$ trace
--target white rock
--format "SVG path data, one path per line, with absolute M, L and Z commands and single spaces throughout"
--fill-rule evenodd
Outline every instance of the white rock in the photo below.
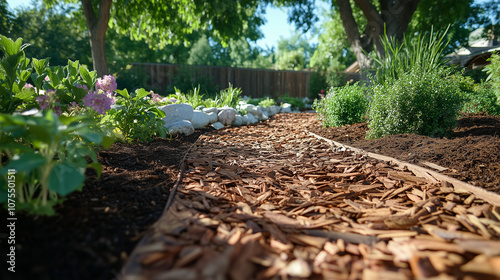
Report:
M 292 111 L 291 109 L 292 105 L 288 103 L 284 103 L 281 105 L 281 109 L 280 112 L 283 113 L 291 113 Z
M 258 120 L 253 116 L 255 115 L 249 114 L 245 115 L 246 119 L 247 117 L 248 123 L 249 124 L 254 124 L 258 122 Z
M 220 110 L 219 114 L 218 112 L 218 116 L 219 122 L 220 122 L 225 125 L 231 125 L 235 119 L 236 115 L 236 110 L 233 108 L 228 107 Z
M 215 112 L 209 112 L 211 113 L 207 113 L 208 118 L 209 116 L 209 121 L 210 123 L 214 123 L 218 121 L 218 114 Z
M 217 130 L 222 128 L 225 127 L 224 124 L 223 124 L 220 122 L 216 122 L 211 125 Z
M 263 113 L 262 111 L 262 116 L 260 120 L 263 120 L 264 121 L 269 119 L 268 112 L 264 111 Z
M 190 121 L 195 129 L 199 129 L 202 128 L 206 126 L 210 123 L 210 117 L 205 113 L 201 111 L 196 111 L 196 109 L 193 113 L 193 116 L 191 120 Z
M 280 112 L 281 108 L 282 107 L 275 105 L 271 105 L 273 106 L 269 106 L 267 111 L 268 111 L 270 117 Z
M 232 126 L 239 126 L 243 125 L 243 117 L 241 115 L 237 115 L 235 118 L 235 119 L 232 124 Z
M 209 108 L 205 108 L 202 110 L 203 112 L 208 114 L 209 113 L 216 113 L 216 114 L 218 113 L 218 109 L 215 107 L 211 107 Z
M 259 120 L 262 118 L 263 107 L 261 105 L 257 106 L 256 106 L 249 104 L 252 106 L 247 106 L 246 111 L 247 109 L 247 113 L 252 114 Z
M 181 120 L 176 122 L 171 123 L 167 126 L 166 126 L 170 135 L 183 134 L 187 136 L 193 134 L 194 132 L 194 128 L 190 121 L 185 120 Z
M 247 125 L 248 124 L 248 120 L 246 116 L 241 116 L 242 120 L 242 125 Z
M 191 105 L 187 104 L 167 104 L 169 105 L 160 106 L 157 108 L 165 112 L 166 116 L 163 119 L 165 123 L 166 127 L 168 127 L 173 123 L 184 120 L 188 121 L 192 119 L 193 115 L 193 109 Z

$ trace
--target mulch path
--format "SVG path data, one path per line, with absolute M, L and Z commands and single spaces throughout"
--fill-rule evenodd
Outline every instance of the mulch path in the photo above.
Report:
M 410 173 L 407 168 L 367 157 L 329 144 L 311 135 L 304 130 L 310 122 L 306 115 L 281 116 L 268 122 L 250 127 L 230 128 L 201 136 L 186 158 L 187 172 L 172 206 L 152 227 L 123 270 L 123 279 L 137 277 L 148 279 L 414 279 L 425 277 L 439 277 L 443 279 L 494 279 L 500 277 L 500 207 L 494 207 L 484 200 L 466 191 L 458 192 L 450 182 L 437 180 L 430 175 Z
M 186 151 L 204 131 L 197 131 L 195 135 L 167 140 L 156 140 L 151 143 L 136 145 L 115 144 L 111 149 L 99 152 L 99 158 L 105 169 L 102 176 L 99 180 L 91 173 L 82 191 L 71 194 L 63 204 L 57 207 L 57 217 L 31 217 L 19 212 L 16 233 L 17 250 L 16 255 L 16 265 L 18 269 L 15 275 L 2 271 L 2 279 L 113 279 L 119 276 L 121 267 L 129 258 L 131 251 L 147 230 L 161 215 L 171 188 L 178 174 L 180 161 Z M 429 161 L 448 168 L 447 173 L 467 182 L 498 191 L 499 159 L 499 118 L 477 115 L 469 115 L 462 118 L 454 136 L 449 139 L 435 139 L 409 135 L 393 136 L 405 144 L 388 145 L 387 151 L 383 150 L 383 141 L 394 142 L 387 140 L 364 140 L 362 125 L 341 128 L 337 133 L 328 132 L 331 138 L 347 144 L 380 153 L 416 163 Z M 451 215 L 456 207 L 449 210 L 438 208 L 443 206 L 452 207 L 448 202 L 455 203 L 459 206 L 456 211 L 461 211 L 460 203 L 471 202 L 466 206 L 483 205 L 481 200 L 460 194 L 456 197 L 442 186 L 426 187 L 417 183 L 395 196 L 403 196 L 426 200 L 430 195 L 439 197 L 440 204 L 431 209 L 439 212 L 432 217 L 418 216 L 428 218 L 436 217 L 434 222 L 440 227 L 444 222 L 447 230 L 459 229 L 464 230 L 464 223 L 471 223 L 476 235 L 484 237 L 485 232 L 470 215 L 474 215 L 481 221 L 496 215 L 498 209 L 483 209 L 469 213 L 458 212 L 467 217 L 466 222 L 453 220 L 443 220 L 442 215 Z M 250 219 L 244 223 L 264 229 L 268 244 L 267 250 L 273 239 L 287 246 L 287 242 L 279 232 L 286 232 L 288 241 L 294 244 L 305 242 L 315 253 L 320 249 L 307 243 L 310 239 L 300 240 L 302 231 L 290 239 L 286 223 L 291 221 L 286 219 L 284 225 L 280 223 L 281 215 L 275 221 L 258 210 L 261 205 L 249 203 L 246 199 L 257 199 L 253 195 L 242 196 L 244 189 L 227 194 L 243 200 L 250 208 L 252 215 L 263 215 L 265 221 L 261 224 Z M 354 263 L 353 270 L 359 272 L 359 261 L 365 257 L 367 247 L 361 244 L 336 242 L 331 241 L 332 237 L 316 236 L 322 242 L 327 239 L 320 252 L 330 253 L 339 250 L 337 267 Z M 356 210 L 345 217 L 354 221 L 364 217 L 363 203 L 368 203 L 357 196 L 347 197 L 338 191 L 339 197 L 331 203 L 347 211 Z M 281 121 L 280 128 L 295 124 L 297 119 L 304 120 L 302 126 L 321 135 L 322 130 L 313 113 L 296 115 L 284 114 L 275 116 L 271 121 Z M 454 256 L 451 262 L 442 263 L 439 256 L 417 258 L 415 265 L 432 263 L 439 271 L 444 269 L 448 273 L 449 268 L 458 263 L 472 260 L 485 262 L 474 257 L 485 255 L 480 252 L 468 252 L 460 258 Z M 286 193 L 278 193 L 282 198 L 278 202 L 266 197 L 279 206 L 278 212 L 287 207 L 292 207 L 291 199 L 307 199 L 307 194 L 303 191 L 278 190 Z M 360 189 L 350 189 L 341 185 L 338 190 L 357 193 L 365 195 L 371 194 L 371 199 L 377 199 L 377 194 L 387 190 L 385 185 L 373 189 L 363 190 L 367 185 L 365 181 L 356 183 Z M 318 209 L 300 208 L 295 215 L 306 215 L 334 217 L 337 213 L 324 205 L 317 205 Z M 368 161 L 360 165 L 357 170 L 365 170 L 365 164 L 372 165 L 369 169 L 373 170 L 377 165 L 365 159 L 331 150 L 329 155 L 340 160 Z M 292 257 L 299 258 L 288 251 L 282 261 L 281 265 L 285 264 L 286 270 L 278 270 L 286 277 L 296 266 L 304 268 L 304 262 L 300 260 L 292 263 Z M 182 251 L 182 257 L 191 256 L 194 260 L 184 259 L 185 265 L 191 265 L 193 261 L 200 257 L 198 250 Z M 258 124 L 262 131 L 245 131 L 250 137 L 262 136 L 270 123 Z M 312 189 L 309 199 L 316 200 L 325 199 L 323 189 Z M 251 263 L 260 267 L 259 273 L 271 267 L 266 260 L 257 260 Z M 294 177 L 284 169 L 285 174 L 274 171 L 274 179 L 284 183 L 282 176 Z M 208 212 L 202 198 L 200 204 L 194 203 L 192 210 Z M 242 215 L 248 215 L 248 207 L 233 205 L 231 210 L 240 211 Z M 406 209 L 396 207 L 392 214 L 422 206 L 412 206 L 403 204 Z M 316 184 L 322 178 L 302 176 L 304 180 Z M 221 234 L 240 235 L 230 227 L 227 233 L 222 230 L 226 227 L 221 225 Z M 275 146 L 273 152 L 286 152 L 287 145 Z M 243 231 L 238 238 L 233 237 L 232 242 L 242 245 Z M 412 268 L 407 265 L 397 269 L 405 270 L 409 277 L 413 275 L 407 271 Z M 489 225 L 487 232 L 496 237 L 497 232 Z M 433 143 L 457 141 L 448 146 Z M 347 223 L 347 228 L 354 228 L 349 222 L 341 219 L 340 224 Z M 310 260 L 302 255 L 303 251 L 298 250 L 297 254 L 304 260 Z M 312 275 L 319 275 L 312 262 Z M 275 187 L 272 182 L 263 181 L 262 184 Z M 386 255 L 386 248 L 374 248 Z M 424 153 L 426 144 L 435 145 Z M 362 273 L 377 271 L 374 266 Z M 267 172 L 265 178 L 273 179 L 272 173 Z M 226 158 L 214 156 L 213 162 Z M 194 168 L 197 162 L 190 161 L 190 168 Z M 177 201 L 171 209 L 176 209 L 180 206 Z M 179 197 L 189 195 L 180 190 Z M 288 196 L 286 201 L 279 205 L 284 196 Z M 338 273 L 346 273 L 339 270 L 326 270 Z M 237 217 L 236 223 L 241 223 L 241 216 Z M 207 225 L 212 232 L 215 225 Z M 0 214 L 5 217 L 5 211 L 1 209 Z M 351 251 L 361 253 L 353 256 Z M 344 172 L 335 168 L 335 173 Z M 213 203 L 212 198 L 205 201 Z M 346 231 L 355 235 L 360 233 Z M 194 236 L 200 233 L 194 230 Z M 322 263 L 329 263 L 325 258 Z M 256 188 L 255 191 L 266 190 Z M 219 154 L 225 154 L 223 149 Z M 231 165 L 225 161 L 224 165 Z M 300 230 L 313 230 L 301 228 Z M 3 241 L 1 247 L 6 245 Z

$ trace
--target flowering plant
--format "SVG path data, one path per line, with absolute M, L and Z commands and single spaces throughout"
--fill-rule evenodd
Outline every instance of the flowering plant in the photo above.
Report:
M 166 114 L 157 108 L 155 100 L 160 100 L 160 97 L 141 88 L 130 94 L 126 89 L 122 90 L 117 90 L 118 95 L 116 103 L 103 119 L 102 122 L 107 122 L 118 128 L 125 138 L 131 141 L 146 141 L 151 140 L 153 136 L 166 137 L 167 130 L 162 119 Z M 153 98 L 148 98 L 149 94 Z

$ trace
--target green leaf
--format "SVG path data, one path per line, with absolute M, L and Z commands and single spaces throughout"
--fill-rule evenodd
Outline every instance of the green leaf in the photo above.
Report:
M 80 75 L 82 79 L 83 79 L 86 86 L 90 89 L 91 89 L 94 84 L 94 81 L 92 76 L 88 70 L 85 67 L 81 66 L 79 68 Z
M 0 35 L 0 43 L 2 50 L 3 51 L 9 55 L 14 55 L 20 52 L 21 52 L 22 39 L 20 38 L 19 38 L 14 42 L 13 40 L 2 35 Z
M 49 176 L 48 181 L 50 190 L 54 191 L 58 194 L 64 196 L 72 192 L 82 185 L 85 178 L 82 172 L 76 167 L 69 163 L 57 163 L 52 169 Z
M 17 173 L 24 172 L 28 173 L 37 168 L 47 163 L 46 159 L 41 155 L 37 153 L 33 152 L 30 152 L 19 155 L 21 156 L 15 155 L 13 158 L 5 167 L 0 170 L 0 174 L 4 174 L 7 173 L 8 169 L 15 169 Z
M 130 96 L 127 89 L 122 89 L 124 90 L 116 90 L 117 93 L 128 99 L 130 98 Z
M 136 92 L 136 98 L 141 99 L 148 95 L 150 93 L 143 88 L 139 89 Z
M 39 60 L 35 58 L 32 58 L 32 66 L 35 70 L 38 75 L 42 75 L 42 74 L 49 65 L 49 60 L 47 59 L 43 59 Z
M 108 136 L 104 136 L 102 140 L 101 145 L 102 145 L 104 149 L 108 149 L 114 142 L 114 139 L 116 138 Z
M 99 179 L 102 173 L 102 165 L 100 163 L 96 162 L 92 163 L 91 163 L 87 165 L 88 166 L 86 167 L 93 168 L 97 173 Z

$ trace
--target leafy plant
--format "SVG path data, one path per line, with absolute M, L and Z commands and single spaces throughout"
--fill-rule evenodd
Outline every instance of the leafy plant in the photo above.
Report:
M 318 113 L 318 118 L 321 120 L 324 127 L 336 127 L 361 122 L 368 108 L 368 101 L 365 95 L 366 88 L 358 83 L 351 85 L 347 85 L 343 87 L 331 88 L 326 96 L 320 100 L 315 100 L 313 107 Z
M 297 109 L 301 109 L 305 108 L 305 104 L 303 100 L 299 98 L 292 97 L 286 94 L 283 96 L 278 98 L 280 104 L 281 103 L 288 103 L 292 105 L 292 108 Z
M 162 119 L 166 115 L 163 111 L 157 108 L 154 100 L 147 98 L 147 96 L 151 93 L 142 88 L 130 94 L 126 89 L 116 91 L 119 95 L 119 96 L 112 108 L 102 120 L 102 123 L 111 122 L 112 125 L 117 127 L 126 139 L 132 141 L 137 141 L 141 142 L 151 140 L 153 136 L 166 137 L 167 130 Z
M 268 97 L 264 99 L 259 102 L 258 105 L 260 105 L 265 108 L 275 105 L 276 105 L 276 104 L 275 100 Z
M 462 108 L 462 112 L 473 113 L 485 112 L 490 115 L 500 115 L 500 106 L 497 102 L 497 98 L 490 84 L 482 83 L 484 84 L 475 84 L 472 90 L 463 92 L 464 103 Z
M 228 88 L 220 91 L 218 95 L 216 96 L 215 100 L 218 107 L 222 107 L 226 106 L 236 108 L 241 100 L 241 95 L 242 91 L 241 88 L 234 88 L 231 83 Z
M 492 91 L 496 94 L 497 100 L 497 104 L 500 105 L 500 55 L 495 53 L 493 53 L 491 57 L 487 60 L 490 61 L 490 64 L 484 67 L 488 75 L 487 80 L 492 86 Z
M 392 134 L 412 133 L 434 137 L 447 135 L 456 124 L 458 115 L 462 104 L 461 91 L 459 87 L 450 77 L 450 70 L 443 67 L 433 68 L 426 71 L 416 66 L 407 73 L 400 73 L 399 78 L 391 83 L 377 85 L 373 87 L 373 94 L 368 114 L 369 118 L 368 125 L 369 129 L 368 138 L 377 138 Z
M 7 203 L 7 176 L 8 170 L 15 170 L 15 196 L 17 209 L 26 210 L 30 213 L 40 215 L 50 215 L 54 214 L 53 206 L 61 202 L 63 197 L 82 187 L 85 177 L 84 173 L 87 167 L 94 168 L 100 176 L 101 166 L 98 162 L 93 148 L 97 145 L 102 145 L 106 148 L 112 143 L 112 139 L 91 131 L 84 116 L 71 117 L 59 116 L 49 110 L 31 115 L 14 115 L 4 114 L 0 115 L 0 152 L 3 156 L 0 172 L 0 202 Z
M 24 49 L 29 45 L 26 44 L 22 45 L 22 39 L 20 38 L 15 41 L 0 34 L 0 49 L 3 53 L 3 56 L 0 62 L 0 113 L 12 114 L 22 103 L 32 99 L 35 94 L 35 90 L 30 88 L 25 88 L 26 82 L 29 79 L 32 69 L 28 68 L 30 60 L 25 57 Z
M 399 42 L 394 39 L 390 39 L 385 33 L 381 40 L 384 48 L 384 53 L 382 57 L 376 56 L 372 56 L 375 66 L 375 75 L 371 79 L 377 84 L 385 84 L 394 81 L 415 67 L 419 67 L 420 71 L 426 73 L 443 65 L 444 53 L 448 41 L 445 40 L 447 31 L 434 33 L 431 29 L 431 35 L 419 35 L 416 39 L 412 40 L 408 37 L 404 38 L 403 42 Z

